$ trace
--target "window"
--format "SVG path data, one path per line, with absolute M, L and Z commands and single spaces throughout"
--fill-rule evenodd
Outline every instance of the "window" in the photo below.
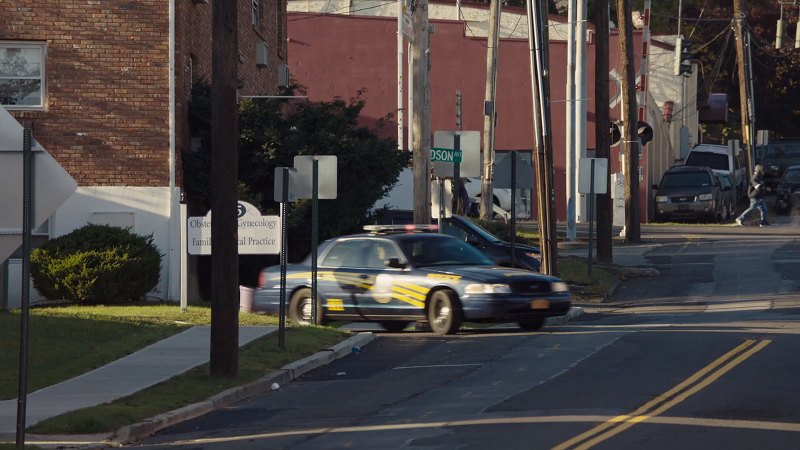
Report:
M 366 267 L 374 269 L 386 269 L 386 261 L 392 258 L 400 260 L 400 256 L 397 250 L 388 242 L 374 241 L 368 251 L 367 256 Z
M 329 251 L 321 265 L 325 267 L 364 267 L 364 257 L 370 245 L 369 241 L 363 240 L 344 240 L 334 244 L 333 248 Z
M 5 105 L 11 109 L 37 109 L 45 107 L 45 72 L 44 68 L 45 54 L 45 43 L 0 42 L 0 104 Z
M 252 0 L 252 25 L 257 27 L 260 23 L 260 6 L 259 1 L 261 0 Z

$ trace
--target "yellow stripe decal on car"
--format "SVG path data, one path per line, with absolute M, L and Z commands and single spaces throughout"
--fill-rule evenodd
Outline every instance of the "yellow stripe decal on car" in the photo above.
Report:
M 344 311 L 343 300 L 341 299 L 328 299 L 326 305 L 327 308 L 331 311 Z
M 397 281 L 394 285 L 416 292 L 420 294 L 425 295 L 429 292 L 430 288 L 412 283 L 406 282 Z
M 425 289 L 425 293 L 416 292 L 413 290 L 408 289 L 402 286 L 396 285 L 393 288 L 393 293 L 401 294 L 409 298 L 415 299 L 420 301 L 424 301 L 426 297 L 427 292 L 430 289 Z
M 433 279 L 449 281 L 457 281 L 461 279 L 462 277 L 458 275 L 436 274 L 428 274 L 427 277 Z
M 424 306 L 424 302 L 415 299 L 398 292 L 395 289 L 392 293 L 393 299 L 404 302 L 416 307 L 423 308 Z

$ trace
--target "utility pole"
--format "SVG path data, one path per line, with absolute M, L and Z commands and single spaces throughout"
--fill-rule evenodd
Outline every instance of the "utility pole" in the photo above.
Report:
M 487 42 L 487 69 L 485 95 L 483 159 L 483 169 L 481 189 L 480 212 L 481 219 L 486 220 L 491 219 L 493 210 L 493 182 L 494 156 L 494 142 L 496 115 L 496 86 L 500 20 L 501 15 L 500 8 L 500 0 L 490 0 L 489 31 Z
M 238 127 L 237 69 L 238 65 L 238 0 L 213 1 L 212 20 L 212 91 L 211 156 L 211 196 L 212 226 L 211 287 L 212 303 L 210 349 L 210 374 L 215 377 L 232 378 L 238 376 L 238 315 L 239 309 L 237 219 L 238 155 L 239 132 Z
M 596 38 L 595 55 L 595 121 L 596 125 L 595 139 L 596 157 L 610 159 L 610 133 L 605 130 L 610 130 L 609 93 L 608 89 L 609 81 L 609 21 L 608 0 L 600 0 L 596 3 L 595 22 L 595 34 Z M 610 171 L 607 171 L 605 184 L 608 188 L 606 194 L 597 194 L 596 198 L 597 204 L 596 212 L 597 216 L 597 261 L 608 264 L 612 263 L 612 253 L 613 249 L 612 240 L 613 208 L 610 185 Z
M 412 149 L 413 153 L 414 205 L 414 223 L 423 224 L 429 224 L 432 217 L 431 213 L 430 126 L 429 83 L 428 77 L 430 60 L 429 39 L 428 6 L 428 0 L 419 0 L 413 12 L 414 37 L 412 50 L 413 86 L 412 116 L 413 138 Z
M 549 42 L 547 22 L 547 8 L 542 6 L 541 0 L 527 0 L 527 16 L 528 20 L 532 98 L 532 111 L 535 145 L 534 155 L 536 172 L 535 180 L 536 186 L 540 238 L 541 272 L 548 275 L 558 275 L 556 230 L 555 221 L 555 188 L 554 190 L 552 136 L 549 112 L 549 54 L 548 49 Z
M 638 134 L 638 130 L 633 59 L 633 45 L 631 16 L 632 12 L 630 0 L 617 0 L 617 11 L 619 25 L 621 32 L 619 36 L 619 65 L 621 69 L 622 101 L 624 108 L 622 139 L 624 145 L 625 191 L 625 239 L 627 243 L 640 243 L 639 202 L 639 154 L 641 143 Z
M 745 18 L 742 8 L 742 0 L 734 0 L 733 4 L 734 12 L 737 59 L 739 86 L 741 127 L 742 143 L 745 149 L 748 167 L 748 176 L 753 173 L 754 168 L 752 142 L 751 139 L 749 118 L 750 100 L 748 93 L 748 77 L 747 60 L 745 57 L 745 43 L 743 25 Z

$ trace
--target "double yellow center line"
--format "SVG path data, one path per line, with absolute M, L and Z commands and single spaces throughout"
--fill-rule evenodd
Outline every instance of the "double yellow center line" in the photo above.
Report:
M 581 450 L 588 449 L 626 430 L 636 424 L 659 415 L 703 389 L 744 361 L 768 345 L 772 340 L 757 341 L 753 340 L 747 340 L 711 363 L 668 391 L 648 402 L 630 414 L 615 417 L 553 448 L 553 450 L 564 450 L 568 449 Z

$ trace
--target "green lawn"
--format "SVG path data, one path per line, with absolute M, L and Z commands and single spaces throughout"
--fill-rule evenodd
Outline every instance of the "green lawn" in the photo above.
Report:
M 34 391 L 84 373 L 186 329 L 193 325 L 206 325 L 210 323 L 210 307 L 190 306 L 185 313 L 178 306 L 171 304 L 144 306 L 78 306 L 43 308 L 31 308 L 30 313 L 29 337 L 28 392 Z M 20 315 L 18 311 L 0 311 L 0 400 L 17 398 L 18 393 L 18 370 L 20 342 Z M 253 314 L 240 314 L 240 323 L 250 325 L 277 325 L 276 317 Z

